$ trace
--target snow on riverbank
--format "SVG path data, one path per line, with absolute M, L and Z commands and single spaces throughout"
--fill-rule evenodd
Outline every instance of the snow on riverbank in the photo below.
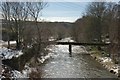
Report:
M 6 41 L 0 40 L 0 46 L 4 45 L 8 45 L 8 42 Z M 16 41 L 10 41 L 10 44 L 16 44 Z
M 22 70 L 22 72 L 16 71 L 18 70 L 14 70 L 12 71 L 13 75 L 13 78 L 29 78 L 29 72 L 30 74 L 32 70 L 35 70 L 35 68 L 31 68 L 26 64 L 24 68 L 26 69 Z
M 105 65 L 105 69 L 106 68 L 111 72 L 117 75 L 118 76 L 119 65 L 118 64 L 114 64 L 114 63 L 110 57 L 101 57 L 99 58 L 101 65 L 102 63 L 104 67 Z
M 2 76 L 0 75 L 1 76 L 0 79 L 8 77 L 6 78 L 16 78 L 14 79 L 19 78 L 29 78 L 29 72 L 30 74 L 32 70 L 35 70 L 35 68 L 30 68 L 29 66 L 25 65 L 25 69 L 20 72 L 20 71 L 15 70 L 11 70 L 8 66 L 4 66 L 4 69 L 2 69 Z
M 118 76 L 120 76 L 119 72 L 118 72 L 120 68 L 120 66 L 119 65 L 114 63 L 112 59 L 109 57 L 102 57 L 98 55 L 96 56 L 95 54 L 91 54 L 91 56 L 97 60 L 99 62 L 107 69 L 111 72 Z
M 44 63 L 44 61 L 50 58 L 53 54 L 54 53 L 48 53 L 48 55 L 40 57 L 42 58 L 40 59 L 39 57 L 38 60 L 40 63 Z
M 4 45 L 8 45 L 8 42 L 6 42 L 2 40 L 0 40 L 0 57 L 3 59 L 10 59 L 14 57 L 17 57 L 23 54 L 21 50 L 20 51 L 14 50 L 9 49 L 5 47 L 2 46 Z M 16 41 L 10 41 L 10 44 L 16 44 Z
M 0 47 L 0 56 L 1 60 L 8 59 L 12 59 L 14 57 L 18 57 L 24 53 L 20 50 L 21 51 L 16 50 L 12 50 L 4 47 Z M 5 73 L 5 75 L 10 74 L 8 75 L 12 75 L 10 72 L 9 68 L 8 67 L 5 71 L 5 67 L 0 69 L 2 70 L 2 73 L 1 74 Z M 15 70 L 13 71 L 12 71 L 14 78 L 16 74 L 17 77 L 19 75 L 20 76 L 20 72 Z M 0 75 L 0 78 L 5 78 L 5 77 Z M 1 64 L 0 64 L 1 67 L 3 65 Z M 7 74 L 6 72 L 7 70 Z M 21 76 L 23 76 L 22 74 Z M 9 70 L 9 71 L 8 72 L 8 70 Z M 19 77 L 19 78 L 20 78 L 21 77 Z
M 69 38 L 65 38 L 57 41 L 58 42 L 75 42 L 74 39 L 73 41 L 71 37 L 67 37 Z
M 10 59 L 14 57 L 18 57 L 24 53 L 20 50 L 21 51 L 13 50 L 3 47 L 0 47 L 0 57 L 3 59 Z

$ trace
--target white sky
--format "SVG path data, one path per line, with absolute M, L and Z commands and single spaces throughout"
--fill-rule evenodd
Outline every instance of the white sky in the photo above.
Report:
M 40 18 L 44 21 L 57 22 L 74 22 L 80 17 L 42 17 Z

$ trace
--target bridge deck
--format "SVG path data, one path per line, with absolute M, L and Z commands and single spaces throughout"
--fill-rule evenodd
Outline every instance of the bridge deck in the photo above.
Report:
M 105 46 L 110 44 L 104 43 L 84 43 L 72 42 L 57 42 L 57 44 L 68 45 L 81 45 L 88 46 L 86 45 L 91 46 L 89 45 L 94 46 Z
M 50 41 L 52 42 L 41 42 L 44 44 L 49 44 L 62 45 L 69 45 L 69 52 L 70 58 L 72 55 L 72 45 L 77 45 L 90 46 L 107 46 L 111 43 L 84 43 L 72 42 L 56 42 Z
M 55 42 L 52 41 L 48 42 L 41 42 L 45 44 L 49 44 L 62 45 L 77 45 L 90 46 L 106 46 L 110 44 L 111 43 L 85 43 L 73 42 Z

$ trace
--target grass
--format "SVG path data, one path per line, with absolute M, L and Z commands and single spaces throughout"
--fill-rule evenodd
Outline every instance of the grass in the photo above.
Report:
M 90 52 L 92 57 L 95 59 L 102 56 L 100 52 L 97 48 L 98 47 L 92 47 Z
M 103 52 L 97 49 L 97 47 L 92 47 L 92 49 L 91 49 L 91 55 L 94 59 L 96 59 L 97 61 L 100 62 L 105 68 L 108 69 L 110 72 L 116 74 L 117 76 L 119 76 L 119 74 L 117 74 L 117 72 L 114 70 L 117 69 L 117 66 L 113 60 L 111 60 L 111 58 L 108 56 L 108 52 L 106 52 L 104 51 L 104 55 Z M 109 61 L 110 60 L 110 61 Z
M 92 55 L 104 57 L 109 57 L 109 54 L 106 50 L 106 48 L 102 48 L 105 50 L 98 50 L 98 48 L 96 47 L 91 47 L 91 51 L 90 52 Z
M 108 53 L 104 51 L 104 54 L 102 54 L 102 51 L 98 50 L 97 47 L 94 47 L 90 50 L 92 51 L 91 56 L 95 59 L 96 59 L 101 62 L 101 60 L 98 60 L 103 57 L 107 57 Z M 101 63 L 110 67 L 113 67 L 114 63 L 112 62 L 103 62 L 105 63 Z

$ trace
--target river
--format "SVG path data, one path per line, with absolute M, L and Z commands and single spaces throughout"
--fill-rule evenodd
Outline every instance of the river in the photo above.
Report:
M 73 45 L 74 49 L 72 53 L 72 57 L 69 57 L 68 46 L 66 45 L 67 46 L 60 45 L 58 45 L 53 47 L 52 52 L 54 53 L 51 58 L 47 60 L 44 64 L 43 63 L 41 67 L 40 65 L 41 75 L 42 73 L 41 77 L 44 78 L 116 78 L 116 76 L 115 75 L 111 73 L 103 67 L 100 63 L 95 60 L 87 53 L 86 52 L 82 47 L 76 46 L 78 47 L 74 46 Z

